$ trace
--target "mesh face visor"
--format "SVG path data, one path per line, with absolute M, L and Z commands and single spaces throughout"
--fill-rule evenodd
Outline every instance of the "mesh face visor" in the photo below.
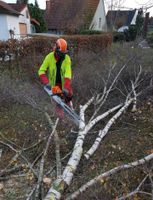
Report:
M 56 54 L 62 59 L 64 59 L 66 54 L 66 53 L 61 52 L 60 48 L 57 47 L 56 50 Z

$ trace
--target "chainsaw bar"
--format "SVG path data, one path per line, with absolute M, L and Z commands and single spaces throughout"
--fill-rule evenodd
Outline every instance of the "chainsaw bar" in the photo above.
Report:
M 63 107 L 64 112 L 66 112 L 70 118 L 72 120 L 73 120 L 74 123 L 78 126 L 82 120 L 81 119 L 79 115 L 66 104 L 65 104 L 61 98 L 59 98 L 61 97 L 55 94 L 53 94 L 52 90 L 49 89 L 45 86 L 44 85 L 44 89 L 48 94 L 57 104 L 61 106 L 62 109 Z

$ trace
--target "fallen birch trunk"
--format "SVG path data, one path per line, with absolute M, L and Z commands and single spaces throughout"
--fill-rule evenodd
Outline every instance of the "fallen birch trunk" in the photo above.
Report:
M 75 172 L 82 156 L 83 152 L 83 146 L 84 140 L 89 130 L 97 123 L 101 120 L 106 117 L 111 113 L 120 108 L 122 104 L 120 104 L 109 110 L 103 114 L 99 116 L 94 120 L 91 121 L 88 125 L 84 126 L 84 123 L 80 123 L 80 130 L 71 156 L 63 173 L 61 177 L 55 180 L 52 186 L 48 192 L 47 197 L 46 195 L 45 200 L 49 200 L 52 199 L 52 200 L 56 199 L 56 200 L 61 198 L 61 195 L 67 186 L 68 187 L 71 183 L 72 179 Z M 80 108 L 80 116 L 83 122 L 84 122 L 84 114 L 86 110 L 90 104 L 92 100 L 92 98 L 90 102 L 89 100 L 86 104 Z
M 136 167 L 137 166 L 145 164 L 147 162 L 148 162 L 153 159 L 153 153 L 137 161 L 132 162 L 128 164 L 124 164 L 120 166 L 114 168 L 96 177 L 85 184 L 81 187 L 75 192 L 73 194 L 66 198 L 66 200 L 72 200 L 77 198 L 78 196 L 78 195 L 82 194 L 82 193 L 102 179 L 117 173 L 123 170 L 124 170 Z
M 62 194 L 66 188 L 70 185 L 75 172 L 77 168 L 83 153 L 83 146 L 85 138 L 91 128 L 100 121 L 106 117 L 111 113 L 115 111 L 120 108 L 120 109 L 109 121 L 106 126 L 103 130 L 99 131 L 99 135 L 95 142 L 89 151 L 86 154 L 87 159 L 89 156 L 93 154 L 98 147 L 103 137 L 105 136 L 112 125 L 121 115 L 126 109 L 133 101 L 133 98 L 129 98 L 131 99 L 125 101 L 124 105 L 120 104 L 117 106 L 113 108 L 93 119 L 93 116 L 91 119 L 88 123 L 89 124 L 85 124 L 85 112 L 86 110 L 91 104 L 94 100 L 93 96 L 84 106 L 80 106 L 80 116 L 82 120 L 80 123 L 79 131 L 78 136 L 75 143 L 72 154 L 63 172 L 62 176 L 58 178 L 53 182 L 52 186 L 49 190 L 44 200 L 56 200 L 61 199 Z

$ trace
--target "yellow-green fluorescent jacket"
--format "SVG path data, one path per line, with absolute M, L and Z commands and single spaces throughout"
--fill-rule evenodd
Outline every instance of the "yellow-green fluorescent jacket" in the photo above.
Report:
M 45 58 L 38 72 L 39 76 L 43 74 L 46 74 L 48 78 L 51 85 L 51 86 L 55 86 L 56 82 L 56 62 L 57 62 L 54 56 L 54 52 L 52 52 L 48 54 Z M 60 72 L 61 76 L 62 86 L 63 89 L 64 83 L 64 78 L 67 78 L 71 79 L 72 77 L 71 62 L 71 58 L 70 60 L 69 54 L 68 56 L 66 53 L 65 58 L 62 63 Z

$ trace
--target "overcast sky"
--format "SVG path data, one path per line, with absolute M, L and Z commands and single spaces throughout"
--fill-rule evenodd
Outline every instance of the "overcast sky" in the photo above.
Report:
M 124 0 L 124 2 L 123 6 L 124 6 L 128 8 L 136 8 L 145 7 L 146 3 L 152 4 L 153 5 L 153 0 Z M 46 0 L 38 0 L 38 5 L 39 3 L 40 8 L 45 9 L 46 4 Z M 15 0 L 4 0 L 5 2 L 10 3 L 14 3 L 17 1 Z M 150 16 L 153 16 L 153 7 L 152 8 L 147 10 L 150 12 Z M 34 0 L 29 0 L 29 3 L 34 3 Z M 110 0 L 105 0 L 108 1 Z M 111 3 L 111 0 L 110 1 Z

